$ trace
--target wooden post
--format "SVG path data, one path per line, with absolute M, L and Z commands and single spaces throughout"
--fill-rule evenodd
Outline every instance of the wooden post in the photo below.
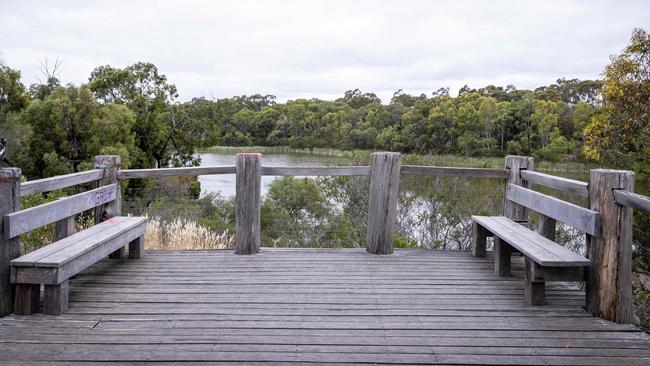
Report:
M 119 155 L 100 155 L 94 157 L 94 169 L 103 169 L 104 173 L 103 177 L 97 181 L 97 187 L 115 183 L 118 183 L 117 174 L 122 161 Z M 116 199 L 106 204 L 96 207 L 94 215 L 94 220 L 96 224 L 112 217 L 121 215 L 121 192 L 118 188 Z M 117 259 L 123 257 L 127 251 L 122 247 L 109 255 L 109 258 Z
M 632 305 L 632 209 L 615 203 L 613 190 L 625 190 L 633 193 L 634 187 L 634 173 L 630 171 L 596 169 L 590 171 L 589 186 L 589 208 L 600 213 L 601 225 L 601 236 L 587 236 L 587 254 L 592 263 L 587 272 L 586 290 L 587 294 L 587 309 L 594 315 L 610 321 L 625 324 L 635 322 Z
M 21 245 L 19 237 L 9 239 L 5 239 L 4 232 L 4 221 L 0 219 L 0 251 L 0 316 L 4 316 L 10 314 L 14 311 L 14 294 L 15 288 L 10 281 L 10 261 L 20 256 Z M 18 168 L 0 168 L 0 216 L 20 210 L 20 188 L 21 170 Z
M 394 229 L 396 220 L 396 213 L 399 189 L 400 174 L 401 166 L 399 153 L 383 152 L 378 152 L 371 155 L 372 161 L 371 161 L 368 214 L 368 220 L 366 236 L 366 244 L 368 252 L 374 254 L 391 254 L 393 250 Z
M 494 236 L 494 254 L 495 258 L 494 265 L 495 274 L 498 276 L 511 276 L 511 263 L 512 247 L 507 243 L 499 238 L 500 237 Z
M 261 207 L 260 203 L 261 197 L 261 153 L 238 153 L 236 159 L 236 254 L 251 254 L 259 252 L 260 248 L 260 211 Z
M 55 223 L 55 232 L 57 241 L 65 238 L 75 233 L 76 232 L 75 223 L 75 216 L 70 216 L 70 217 L 60 220 Z
M 555 241 L 556 233 L 556 220 L 540 213 L 538 213 L 539 218 L 538 233 L 543 236 L 550 240 Z
M 534 166 L 533 157 L 508 155 L 505 159 L 505 168 L 511 172 L 506 182 L 507 185 L 508 183 L 525 187 L 528 187 L 527 182 L 522 179 L 520 172 L 522 170 L 533 170 Z M 528 220 L 528 209 L 505 198 L 504 197 L 503 214 L 504 216 L 510 218 L 511 220 L 520 222 Z
M 524 281 L 525 285 L 525 296 L 526 302 L 530 305 L 545 305 L 545 280 L 543 276 L 544 269 L 536 263 L 531 258 L 525 257 L 525 264 Z
M 473 243 L 472 250 L 473 256 L 478 257 L 486 257 L 486 239 L 488 235 L 488 231 L 477 223 L 473 221 L 472 224 L 472 235 Z

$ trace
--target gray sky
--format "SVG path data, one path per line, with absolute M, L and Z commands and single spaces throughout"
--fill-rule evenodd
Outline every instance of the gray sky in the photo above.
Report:
M 519 88 L 532 88 L 550 83 L 561 77 L 586 79 L 599 77 L 610 56 L 619 52 L 627 43 L 633 27 L 650 28 L 650 1 L 381 1 L 244 1 L 101 1 L 83 0 L 58 1 L 0 0 L 0 52 L 5 63 L 22 71 L 24 84 L 38 81 L 40 62 L 45 58 L 63 60 L 60 78 L 64 83 L 86 83 L 92 69 L 100 65 L 123 67 L 139 61 L 153 62 L 178 87 L 181 101 L 200 96 L 220 98 L 244 94 L 275 94 L 280 102 L 301 97 L 338 98 L 349 88 L 375 92 L 387 103 L 397 88 L 415 94 L 431 92 L 441 87 L 450 87 L 454 94 L 464 84 L 474 87 L 513 84 Z

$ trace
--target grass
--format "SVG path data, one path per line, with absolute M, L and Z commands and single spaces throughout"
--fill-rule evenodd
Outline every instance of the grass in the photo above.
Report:
M 192 221 L 178 218 L 170 222 L 166 222 L 157 217 L 149 217 L 145 234 L 145 248 L 156 250 L 178 250 L 201 249 L 229 249 L 234 248 L 234 236 L 227 231 L 221 233 L 215 232 Z

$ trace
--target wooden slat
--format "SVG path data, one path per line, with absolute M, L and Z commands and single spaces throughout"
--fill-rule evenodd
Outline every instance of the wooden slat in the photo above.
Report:
M 591 262 L 587 259 L 534 232 L 505 217 L 475 216 L 471 216 L 473 220 L 505 241 L 532 259 L 537 263 L 543 266 L 589 266 Z
M 493 178 L 504 179 L 508 177 L 509 173 L 507 169 L 484 168 L 474 168 L 452 167 L 422 166 L 410 165 L 401 165 L 401 175 L 421 175 L 444 176 L 466 176 L 470 177 Z
M 21 185 L 20 195 L 25 196 L 38 193 L 51 191 L 98 180 L 102 178 L 103 174 L 103 169 L 95 169 L 92 170 L 57 176 L 24 182 Z
M 8 214 L 4 216 L 4 230 L 5 238 L 12 238 L 42 226 L 56 222 L 63 219 L 112 201 L 117 198 L 119 188 L 117 184 L 112 184 L 64 198 L 38 206 Z
M 320 167 L 262 167 L 262 175 L 271 176 L 366 176 L 370 175 L 370 166 L 331 167 L 322 166 Z
M 562 222 L 568 224 L 593 236 L 599 236 L 601 231 L 600 224 L 600 213 L 585 208 L 529 189 L 514 185 L 508 184 L 506 193 L 507 199 Z
M 521 177 L 530 183 L 549 187 L 560 191 L 572 193 L 585 197 L 588 195 L 588 183 L 576 180 L 551 175 L 535 171 L 527 170 L 521 170 Z
M 235 166 L 205 166 L 201 167 L 191 167 L 171 168 L 149 169 L 130 169 L 120 170 L 118 173 L 118 178 L 123 179 L 154 178 L 181 176 L 197 176 L 204 175 L 227 174 L 235 174 Z
M 631 192 L 624 190 L 614 190 L 613 192 L 615 200 L 620 205 L 637 209 L 646 211 L 650 211 L 650 197 Z

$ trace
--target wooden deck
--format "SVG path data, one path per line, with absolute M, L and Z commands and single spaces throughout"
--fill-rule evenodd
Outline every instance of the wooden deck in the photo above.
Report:
M 113 362 L 124 364 L 154 363 L 207 364 L 506 364 L 546 365 L 650 365 L 650 336 L 629 325 L 619 325 L 595 318 L 583 310 L 584 293 L 561 284 L 550 284 L 547 292 L 548 306 L 525 306 L 520 258 L 513 258 L 514 278 L 500 278 L 493 275 L 493 258 L 475 258 L 467 253 L 399 250 L 388 256 L 369 255 L 363 250 L 264 249 L 259 255 L 237 256 L 230 251 L 177 251 L 151 252 L 142 260 L 105 260 L 71 281 L 70 311 L 60 317 L 37 315 L 0 317 L 0 364 L 87 364 Z

